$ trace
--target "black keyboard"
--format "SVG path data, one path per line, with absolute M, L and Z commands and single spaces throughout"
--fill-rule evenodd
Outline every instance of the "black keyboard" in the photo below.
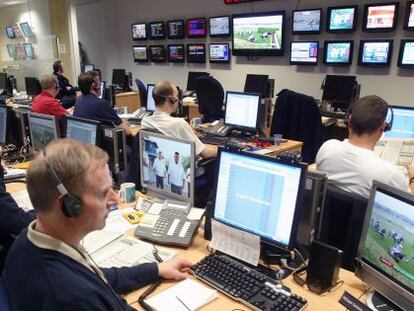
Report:
M 223 254 L 211 254 L 204 258 L 198 263 L 191 268 L 191 273 L 201 280 L 216 288 L 228 296 L 246 305 L 254 310 L 275 311 L 295 311 L 304 310 L 307 305 L 307 301 L 303 298 L 291 293 L 290 289 L 274 280 L 262 273 Z
M 347 112 L 339 111 L 332 111 L 334 112 L 330 111 L 329 112 L 327 111 L 321 111 L 321 115 L 325 117 L 341 118 L 345 117 L 346 113 Z
M 208 144 L 216 145 L 220 145 L 224 146 L 226 143 L 228 139 L 229 138 L 217 136 L 216 135 L 204 132 L 198 134 L 198 137 L 203 143 Z

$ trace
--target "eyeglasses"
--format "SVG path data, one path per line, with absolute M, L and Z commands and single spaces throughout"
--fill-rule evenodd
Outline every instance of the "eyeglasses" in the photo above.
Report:
M 181 103 L 182 101 L 177 97 L 169 96 L 168 97 L 168 98 L 171 102 L 176 103 L 182 104 Z

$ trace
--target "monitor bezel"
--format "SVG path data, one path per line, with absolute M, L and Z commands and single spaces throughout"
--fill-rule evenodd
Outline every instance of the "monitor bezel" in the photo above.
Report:
M 403 68 L 410 69 L 414 69 L 414 64 L 403 64 L 402 61 L 404 51 L 406 43 L 413 43 L 414 45 L 414 39 L 404 39 L 400 41 L 399 53 L 398 58 L 397 66 Z
M 259 129 L 260 125 L 260 112 L 261 98 L 262 98 L 261 94 L 257 93 L 249 92 L 227 91 L 226 90 L 224 108 L 225 106 L 224 113 L 224 124 L 229 125 L 235 127 L 239 129 L 254 130 Z M 258 101 L 257 114 L 256 119 L 256 123 L 255 127 L 241 126 L 243 125 L 234 124 L 226 122 L 227 106 L 228 93 L 229 94 L 243 95 L 252 96 L 257 96 L 259 97 Z
M 407 2 L 404 15 L 404 20 L 403 29 L 406 31 L 414 31 L 414 26 L 408 26 L 408 24 L 410 16 L 411 11 L 410 10 L 411 5 L 413 5 L 414 7 L 414 1 L 407 1 Z M 412 14 L 414 15 L 414 13 Z M 414 18 L 414 16 L 412 17 Z
M 167 46 L 167 58 L 168 62 L 173 63 L 184 63 L 185 61 L 186 53 L 184 44 L 170 44 L 168 45 Z M 172 47 L 181 47 L 183 51 L 183 59 L 181 60 L 177 60 L 170 58 L 170 48 Z
M 4 140 L 2 139 L 3 137 L 1 137 L 0 138 L 0 145 L 5 145 L 7 142 L 7 126 L 8 112 L 7 105 L 4 105 L 0 104 L 0 110 L 4 110 L 4 131 L 3 136 L 4 136 Z
M 293 35 L 312 34 L 319 34 L 321 33 L 322 25 L 322 12 L 323 14 L 322 8 L 316 8 L 314 9 L 307 9 L 293 10 L 292 13 L 292 33 Z M 294 17 L 295 13 L 302 12 L 310 12 L 313 11 L 319 11 L 320 15 L 319 24 L 319 29 L 317 30 L 310 30 L 302 31 L 294 30 Z
M 131 37 L 133 41 L 139 41 L 148 40 L 148 25 L 145 23 L 141 22 L 139 23 L 132 23 L 131 26 Z M 145 27 L 145 37 L 143 38 L 134 38 L 133 33 L 133 26 L 135 26 L 136 25 L 144 25 Z
M 266 237 L 259 236 L 262 244 L 265 244 L 286 250 L 292 250 L 295 244 L 302 208 L 302 197 L 305 185 L 307 164 L 303 163 L 282 160 L 275 157 L 270 157 L 234 149 L 225 148 L 220 146 L 217 154 L 215 176 L 218 179 L 222 153 L 225 152 L 236 155 L 272 162 L 278 163 L 283 165 L 295 167 L 301 169 L 300 178 L 297 197 L 291 230 L 290 237 L 288 244 L 284 244 Z M 215 182 L 213 196 L 213 205 L 212 218 L 219 222 L 234 228 L 255 234 L 247 230 L 239 228 L 231 224 L 215 218 L 215 206 L 217 195 L 221 190 L 218 187 L 218 180 L 216 180 Z
M 212 63 L 221 63 L 225 64 L 226 63 L 230 63 L 231 59 L 231 53 L 230 44 L 227 42 L 211 42 L 213 43 L 209 43 L 209 62 Z M 228 59 L 223 61 L 219 60 L 215 60 L 211 58 L 211 46 L 214 45 L 220 45 L 227 46 L 229 54 L 228 55 Z
M 94 120 L 68 115 L 69 116 L 66 116 L 64 133 L 66 138 L 70 138 L 66 135 L 68 135 L 68 123 L 71 121 L 79 122 L 84 123 L 91 124 L 96 126 L 96 132 L 95 146 L 99 146 L 101 139 L 100 135 L 102 131 L 101 132 L 101 127 L 102 123 L 100 121 Z M 74 139 L 75 140 L 76 139 L 72 138 L 70 139 Z
M 35 147 L 33 137 L 33 133 L 31 123 L 31 119 L 34 118 L 42 119 L 46 119 L 50 121 L 53 121 L 55 126 L 54 137 L 52 141 L 60 138 L 60 130 L 59 123 L 56 117 L 52 115 L 43 114 L 31 112 L 28 112 L 28 123 L 30 132 L 31 144 L 33 152 L 38 152 L 44 149 L 37 150 Z
M 149 58 L 148 51 L 148 47 L 145 45 L 133 45 L 132 48 L 134 63 L 147 62 L 148 62 Z M 134 55 L 134 48 L 145 48 L 146 54 L 146 58 L 144 59 L 136 59 Z
M 186 53 L 187 63 L 191 63 L 198 64 L 206 63 L 207 54 L 206 47 L 205 43 L 189 43 L 191 44 L 187 44 L 186 49 Z M 189 53 L 190 47 L 191 46 L 197 46 L 199 45 L 204 47 L 204 59 L 199 61 L 195 61 L 191 60 Z
M 323 61 L 324 65 L 329 66 L 348 66 L 352 65 L 353 61 L 353 60 L 354 40 L 327 40 L 323 42 L 325 43 L 324 44 Z M 329 44 L 334 44 L 337 43 L 349 43 L 350 45 L 350 49 L 349 58 L 347 62 L 328 62 L 327 59 L 327 54 L 328 50 L 327 48 Z
M 179 19 L 175 20 L 171 20 L 167 21 L 166 26 L 167 24 L 166 32 L 168 40 L 169 39 L 184 39 L 185 37 L 185 32 L 186 24 L 184 20 L 182 19 Z M 171 35 L 169 31 L 169 24 L 174 22 L 181 22 L 182 24 L 182 35 L 180 35 L 174 36 L 176 35 Z
M 204 17 L 200 17 L 196 18 L 190 18 L 186 20 L 186 27 L 187 37 L 190 38 L 205 38 L 207 35 L 207 19 Z M 189 30 L 189 25 L 190 21 L 194 21 L 192 20 L 203 20 L 204 22 L 204 34 L 191 34 Z
M 178 138 L 173 137 L 159 133 L 151 131 L 141 130 L 139 133 L 139 142 L 140 158 L 139 160 L 140 170 L 143 166 L 143 157 L 140 155 L 145 151 L 144 144 L 144 139 L 150 136 L 156 137 L 162 139 L 168 139 L 180 143 L 185 143 L 190 145 L 192 158 L 193 158 L 190 164 L 191 173 L 190 178 L 191 187 L 190 192 L 190 197 L 180 195 L 170 192 L 162 191 L 155 187 L 148 185 L 144 183 L 144 174 L 140 174 L 140 181 L 143 188 L 147 189 L 152 192 L 161 194 L 162 196 L 169 197 L 175 200 L 179 199 L 178 200 L 190 203 L 192 205 L 194 205 L 195 187 L 195 171 L 196 167 L 195 162 L 196 162 L 195 147 L 195 142 Z
M 150 62 L 155 63 L 165 63 L 166 61 L 166 50 L 164 45 L 150 45 L 149 48 L 149 58 Z M 162 48 L 163 54 L 163 59 L 157 60 L 155 60 L 153 59 L 152 48 L 154 48 L 154 47 L 158 48 Z
M 330 33 L 350 33 L 355 31 L 356 30 L 358 15 L 358 6 L 356 5 L 347 5 L 343 6 L 336 6 L 328 7 L 327 12 L 326 31 Z M 354 9 L 354 15 L 353 24 L 351 28 L 349 29 L 331 29 L 330 26 L 331 21 L 332 13 L 333 10 L 342 9 L 348 9 L 346 8 Z
M 358 247 L 356 268 L 355 275 L 367 284 L 371 285 L 374 289 L 397 305 L 404 309 L 409 310 L 414 303 L 414 288 L 410 291 L 401 283 L 385 273 L 383 273 L 373 264 L 361 257 L 362 255 L 368 233 L 369 225 L 375 201 L 375 195 L 377 191 L 381 192 L 409 204 L 414 205 L 414 197 L 409 192 L 405 192 L 374 180 L 364 219 L 364 223 Z
M 399 2 L 388 2 L 384 3 L 369 3 L 364 5 L 363 18 L 362 30 L 365 32 L 370 32 L 374 33 L 383 32 L 389 32 L 395 30 L 397 25 L 399 10 Z M 368 12 L 369 8 L 374 7 L 388 6 L 390 5 L 394 5 L 395 7 L 393 22 L 393 26 L 386 28 L 367 28 Z
M 359 66 L 370 67 L 386 67 L 390 66 L 392 58 L 393 46 L 393 41 L 395 41 L 391 39 L 388 39 L 384 40 L 361 40 L 360 43 L 358 60 L 358 64 Z M 390 47 L 388 53 L 387 63 L 367 63 L 362 61 L 363 55 L 363 51 L 365 43 L 380 43 L 383 42 L 388 42 Z
M 319 48 L 319 41 L 309 40 L 310 41 L 304 40 L 302 41 L 291 41 L 290 46 L 289 64 L 292 65 L 297 65 L 302 66 L 300 65 L 309 66 L 314 66 L 318 65 L 319 59 L 319 53 L 320 55 Z M 292 45 L 295 43 L 316 43 L 317 45 L 317 53 L 316 62 L 308 62 L 292 61 Z
M 148 99 L 151 95 L 152 98 L 152 91 L 151 94 L 148 94 L 149 87 L 152 86 L 154 89 L 155 85 L 156 84 L 149 83 L 146 85 L 147 95 L 147 100 L 145 104 L 146 111 L 149 112 L 153 112 L 155 111 L 155 108 L 154 109 L 154 110 L 149 110 L 148 107 Z M 154 102 L 154 108 L 155 106 L 155 104 Z
M 214 16 L 209 18 L 208 21 L 209 36 L 212 38 L 221 37 L 230 37 L 231 33 L 232 26 L 231 25 L 231 17 L 228 15 L 224 15 L 222 16 Z M 228 33 L 224 34 L 212 34 L 211 31 L 211 21 L 212 19 L 216 19 L 219 18 L 227 18 L 228 20 L 228 24 L 229 28 L 228 29 Z
M 11 24 L 10 26 L 6 26 L 6 34 L 7 38 L 12 39 L 16 38 L 16 36 L 14 32 L 13 27 Z M 13 33 L 13 34 L 12 38 L 10 35 L 9 37 L 9 31 L 7 30 L 11 29 L 11 33 Z
M 162 40 L 166 39 L 166 30 L 165 26 L 166 26 L 164 21 L 155 21 L 153 22 L 149 22 L 148 25 L 148 30 L 149 40 Z M 164 30 L 161 37 L 156 37 L 152 36 L 151 27 L 151 25 L 155 25 L 158 24 L 162 24 Z

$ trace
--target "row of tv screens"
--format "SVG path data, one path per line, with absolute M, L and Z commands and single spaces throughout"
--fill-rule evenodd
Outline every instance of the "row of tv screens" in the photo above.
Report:
M 361 40 L 359 50 L 359 59 L 358 64 L 362 66 L 386 66 L 390 64 L 391 60 L 393 44 L 393 40 Z M 325 65 L 352 65 L 354 41 L 324 41 L 324 50 L 323 61 Z M 318 63 L 319 45 L 319 41 L 291 41 L 290 65 L 315 65 Z M 398 67 L 414 68 L 414 40 L 401 40 L 398 61 Z
M 184 63 L 186 58 L 188 63 L 206 63 L 206 46 L 202 43 L 198 43 L 196 44 L 187 44 L 185 52 L 185 46 L 182 44 L 176 44 L 168 45 L 166 50 L 165 45 L 139 46 L 133 46 L 133 57 L 135 62 L 146 62 L 149 60 L 152 62 L 167 62 Z M 209 61 L 212 63 L 230 63 L 230 48 L 229 43 L 211 43 L 209 46 Z
M 366 4 L 364 7 L 363 22 L 362 27 L 365 32 L 377 32 L 390 31 L 396 28 L 397 22 L 399 3 L 397 2 L 388 3 Z M 347 5 L 349 6 L 328 7 L 326 27 L 326 31 L 331 32 L 339 32 L 341 33 L 354 31 L 356 28 L 358 12 L 358 5 Z M 309 9 L 307 10 L 295 10 L 292 14 L 292 34 L 303 34 L 318 33 L 321 31 L 322 9 Z M 414 30 L 414 1 L 408 1 L 406 7 L 404 25 L 404 30 Z
M 20 22 L 22 23 L 18 23 L 6 27 L 6 33 L 7 37 L 11 39 L 23 37 L 32 37 L 33 33 L 29 23 L 27 22 Z

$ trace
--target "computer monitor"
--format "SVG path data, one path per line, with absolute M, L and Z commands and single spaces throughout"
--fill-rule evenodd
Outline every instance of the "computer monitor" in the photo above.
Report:
M 5 145 L 6 143 L 7 122 L 7 106 L 1 105 L 0 106 L 0 145 Z
M 153 22 L 149 23 L 149 36 L 150 40 L 156 40 L 165 39 L 165 26 L 164 22 L 160 21 L 161 22 Z
M 291 42 L 290 65 L 317 65 L 318 61 L 319 41 L 294 41 Z
M 6 90 L 7 86 L 7 74 L 4 72 L 0 72 L 0 93 L 5 90 Z
M 8 38 L 13 39 L 15 38 L 15 35 L 13 30 L 13 26 L 7 26 L 6 29 L 6 34 Z
M 255 129 L 259 127 L 258 120 L 260 100 L 261 98 L 260 94 L 251 93 L 231 92 L 226 92 L 225 115 L 224 123 L 239 128 Z
M 399 53 L 398 62 L 398 66 L 401 67 L 412 69 L 414 68 L 414 40 L 410 39 L 412 40 L 401 40 Z
M 324 46 L 324 56 L 323 60 L 325 65 L 332 66 L 344 66 L 352 64 L 353 56 L 353 41 L 351 40 L 349 41 L 325 41 Z
M 369 66 L 373 67 L 378 66 L 389 66 L 391 61 L 392 52 L 393 44 L 393 40 L 360 40 L 359 60 L 358 64 L 361 66 Z
M 187 86 L 186 90 L 189 90 L 194 91 L 195 89 L 196 84 L 196 80 L 200 77 L 209 75 L 209 73 L 205 72 L 199 72 L 189 71 L 188 73 Z
M 167 22 L 167 33 L 168 39 L 184 39 L 185 35 L 184 24 L 184 20 L 172 20 Z
M 229 63 L 230 61 L 230 48 L 229 43 L 210 43 L 209 46 L 209 62 L 212 63 Z
M 404 30 L 409 31 L 414 31 L 414 1 L 407 1 L 405 13 L 404 24 Z
M 26 37 L 32 37 L 33 35 L 32 29 L 29 23 L 27 22 L 23 22 L 19 24 L 21 25 L 20 26 L 23 36 Z
M 247 74 L 246 76 L 244 88 L 244 92 L 247 93 L 257 93 L 261 95 L 263 99 L 264 98 L 266 97 L 266 91 L 269 78 L 269 76 L 267 75 L 251 74 Z
M 35 77 L 25 77 L 25 81 L 26 91 L 27 95 L 32 96 L 32 97 L 37 95 L 41 93 L 42 92 L 42 88 L 39 79 Z
M 150 46 L 149 47 L 149 51 L 150 61 L 153 62 L 159 63 L 167 61 L 166 60 L 166 54 L 165 47 L 162 45 L 152 45 Z
M 322 98 L 323 101 L 330 101 L 335 108 L 339 108 L 346 111 L 354 98 L 356 82 L 356 76 L 338 75 L 326 75 L 324 83 L 324 86 Z
M 154 193 L 154 196 L 165 199 L 176 199 L 194 204 L 194 186 L 195 164 L 195 146 L 194 142 L 171 137 L 162 134 L 141 130 L 139 134 L 140 146 L 140 158 L 141 186 Z
M 133 56 L 134 62 L 147 62 L 148 60 L 148 54 L 147 47 L 145 46 L 134 46 L 132 47 L 133 51 Z
M 397 22 L 399 2 L 392 2 L 390 3 L 383 3 L 369 4 L 365 4 L 364 8 L 362 29 L 367 32 L 378 32 L 391 31 L 395 29 Z
M 95 69 L 95 65 L 93 64 L 84 64 L 83 68 L 83 72 L 87 72 L 92 71 Z
M 414 138 L 414 108 L 410 107 L 392 106 L 393 115 L 392 126 L 391 130 L 384 132 L 384 137 L 389 138 L 387 137 L 404 138 Z M 391 114 L 389 110 L 388 112 L 386 120 L 391 121 Z
M 92 120 L 76 117 L 70 116 L 66 116 L 66 138 L 70 138 L 73 139 L 94 145 L 99 144 L 99 138 L 101 130 L 99 121 Z
M 172 45 L 168 45 L 167 50 L 168 48 L 168 62 L 181 63 L 185 61 L 185 54 L 184 45 L 182 44 L 176 44 Z
M 154 112 L 155 110 L 155 102 L 152 95 L 155 84 L 147 84 L 147 98 L 146 107 L 146 111 L 150 112 Z
M 146 23 L 136 23 L 131 25 L 132 37 L 133 40 L 147 40 L 147 27 Z
M 201 38 L 206 36 L 206 18 L 192 18 L 187 20 L 187 34 L 188 38 Z
M 293 249 L 300 211 L 300 198 L 303 191 L 305 166 L 300 164 L 284 163 L 274 158 L 250 153 L 227 150 L 220 148 L 217 159 L 218 169 L 214 201 L 214 219 L 241 230 L 246 231 L 260 236 L 263 242 L 286 249 Z
M 358 263 L 356 267 L 356 275 L 365 283 L 372 287 L 379 294 L 369 295 L 368 304 L 371 308 L 377 306 L 374 310 L 379 310 L 378 305 L 381 305 L 381 310 L 412 310 L 414 303 L 414 268 L 413 264 L 414 246 L 414 233 L 413 229 L 414 221 L 414 197 L 407 192 L 400 191 L 387 185 L 374 181 L 373 186 L 368 204 L 358 252 Z M 397 308 L 390 304 L 396 304 Z
M 98 98 L 103 99 L 101 98 L 105 98 L 106 85 L 106 81 L 101 81 L 100 86 L 100 93 L 98 97 Z
M 41 114 L 29 112 L 28 114 L 28 118 L 30 130 L 31 141 L 34 152 L 38 152 L 47 146 L 51 141 L 60 137 L 59 132 L 59 126 L 56 117 L 51 115 Z
M 342 33 L 351 32 L 355 30 L 358 13 L 358 6 L 339 6 L 335 7 L 328 7 L 327 20 L 326 28 L 327 32 Z
M 206 61 L 206 53 L 205 44 L 188 44 L 187 47 L 187 59 L 188 63 L 205 63 Z
M 218 17 L 213 17 L 209 18 L 209 31 L 210 37 L 226 37 L 230 36 L 230 17 L 228 16 L 216 16 Z
M 321 27 L 321 21 L 322 9 L 314 9 L 310 10 L 294 10 L 292 13 L 292 34 L 311 34 L 320 33 Z
M 120 86 L 124 86 L 125 85 L 126 75 L 126 70 L 124 69 L 113 69 L 112 76 L 112 84 Z

